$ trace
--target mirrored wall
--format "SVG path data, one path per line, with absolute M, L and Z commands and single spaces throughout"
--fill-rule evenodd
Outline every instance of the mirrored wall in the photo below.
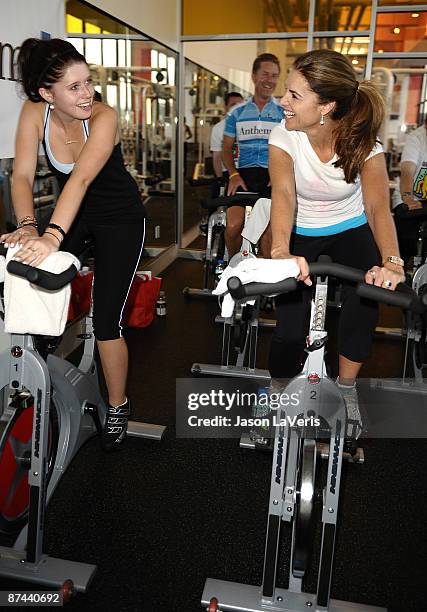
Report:
M 176 84 L 177 56 L 174 51 L 76 0 L 67 1 L 67 26 L 69 41 L 83 54 L 90 65 L 96 89 L 102 100 L 118 111 L 122 150 L 127 169 L 136 180 L 148 214 L 145 246 L 148 254 L 157 255 L 165 248 L 177 242 L 176 227 L 176 152 L 177 106 Z

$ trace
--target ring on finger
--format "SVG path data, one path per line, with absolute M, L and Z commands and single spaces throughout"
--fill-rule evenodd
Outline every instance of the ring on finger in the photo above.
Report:
M 392 282 L 390 280 L 386 280 L 383 282 L 383 286 L 386 288 L 390 288 L 392 286 Z
M 369 270 L 368 273 L 372 275 L 372 276 L 374 279 L 376 274 L 374 270 Z

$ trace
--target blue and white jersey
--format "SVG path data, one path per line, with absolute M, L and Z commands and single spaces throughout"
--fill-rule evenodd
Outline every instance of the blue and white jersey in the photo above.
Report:
M 239 168 L 252 167 L 268 167 L 268 142 L 271 131 L 275 125 L 280 123 L 284 117 L 284 110 L 273 97 L 260 111 L 251 96 L 248 100 L 234 107 L 227 115 L 225 124 L 224 135 L 231 137 L 236 139 L 239 149 Z

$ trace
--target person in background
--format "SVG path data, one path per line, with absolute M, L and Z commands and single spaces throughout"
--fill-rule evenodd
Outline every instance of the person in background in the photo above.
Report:
M 212 184 L 210 198 L 217 198 L 220 194 L 221 186 L 225 184 L 228 176 L 226 169 L 222 162 L 222 156 L 223 138 L 225 123 L 225 118 L 224 118 L 214 125 L 211 131 L 210 144 L 210 150 L 212 153 L 212 160 L 215 179 Z M 227 114 L 231 108 L 237 104 L 242 102 L 243 98 L 241 94 L 233 91 L 226 94 L 224 98 L 224 103 L 225 113 Z M 202 235 L 207 236 L 209 215 L 204 215 L 201 220 L 200 228 Z
M 274 55 L 267 52 L 258 56 L 253 63 L 252 72 L 252 80 L 254 84 L 254 95 L 250 97 L 243 103 L 233 108 L 226 117 L 223 144 L 223 161 L 229 176 L 227 195 L 233 195 L 238 191 L 251 191 L 267 197 L 271 194 L 269 187 L 270 181 L 268 169 L 268 139 L 272 128 L 283 120 L 283 111 L 273 96 L 280 74 L 280 64 L 278 58 Z M 243 206 L 230 206 L 227 211 L 227 223 L 225 233 L 225 240 L 230 257 L 239 251 L 242 241 L 241 232 L 244 224 L 245 210 Z M 235 165 L 233 150 L 236 143 L 239 149 L 238 170 Z M 264 256 L 269 256 L 269 247 L 263 245 L 262 250 Z
M 407 137 L 401 156 L 401 171 L 399 185 L 399 189 L 393 194 L 394 214 L 400 249 L 405 260 L 409 259 L 416 254 L 419 226 L 421 219 L 413 219 L 401 215 L 407 211 L 419 209 L 423 206 L 422 200 L 427 200 L 427 117 L 424 124 L 411 132 Z
M 213 165 L 215 177 L 216 177 L 222 180 L 215 182 L 212 195 L 213 198 L 219 196 L 219 188 L 223 178 L 228 178 L 227 170 L 222 161 L 223 140 L 226 117 L 213 126 L 211 133 L 210 144 L 210 150 L 213 155 Z M 243 97 L 240 93 L 232 91 L 226 94 L 224 98 L 224 107 L 226 116 L 234 106 L 243 102 Z
M 420 200 L 427 200 L 427 117 L 424 124 L 411 132 L 407 138 L 402 152 L 401 161 L 400 190 L 402 201 L 410 210 L 422 207 Z

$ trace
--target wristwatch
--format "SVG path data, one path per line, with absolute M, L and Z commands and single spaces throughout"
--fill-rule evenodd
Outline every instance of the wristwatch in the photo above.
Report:
M 388 256 L 382 263 L 383 266 L 386 263 L 390 263 L 401 266 L 402 268 L 404 265 L 404 260 L 401 258 L 397 256 L 393 256 L 392 254 L 392 256 Z

